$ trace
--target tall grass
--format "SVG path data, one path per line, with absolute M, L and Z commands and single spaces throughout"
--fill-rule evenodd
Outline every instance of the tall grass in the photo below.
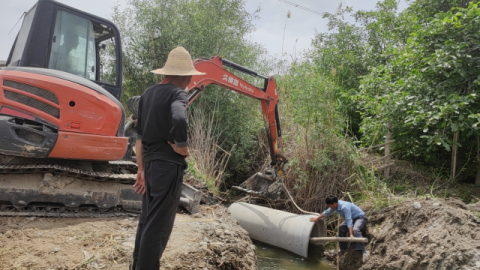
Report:
M 205 103 L 203 99 L 199 99 L 198 104 L 190 111 L 189 120 L 189 137 L 190 159 L 188 171 L 204 181 L 207 186 L 216 193 L 217 193 L 224 178 L 225 170 L 233 149 L 235 146 L 227 151 L 223 149 L 219 146 L 219 131 L 213 127 L 217 124 L 215 118 L 215 111 L 216 103 L 212 106 Z M 210 114 L 206 112 L 213 107 Z
M 297 204 L 304 210 L 314 212 L 320 212 L 326 209 L 325 199 L 330 193 L 340 198 L 362 204 L 375 205 L 382 205 L 389 202 L 389 197 L 391 193 L 386 186 L 374 173 L 374 168 L 365 166 L 361 156 L 355 145 L 355 138 L 350 137 L 348 124 L 347 107 L 342 101 L 341 95 L 342 90 L 334 78 L 336 72 L 323 61 L 321 65 L 310 63 L 303 63 L 291 68 L 288 74 L 282 77 L 279 82 L 280 90 L 282 122 L 284 129 L 284 140 L 285 156 L 291 160 L 285 170 L 285 183 Z M 286 209 L 293 212 L 297 211 L 291 203 Z

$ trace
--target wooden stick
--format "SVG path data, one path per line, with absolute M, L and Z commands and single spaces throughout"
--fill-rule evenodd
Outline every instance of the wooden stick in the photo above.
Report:
M 383 156 L 373 160 L 367 162 L 370 163 L 374 163 L 378 161 L 382 160 L 388 157 L 390 157 L 395 154 L 399 152 L 400 151 L 396 151 L 392 153 L 391 153 L 387 156 Z
M 376 168 L 378 170 L 380 170 L 391 166 L 394 165 L 394 162 L 390 162 L 392 163 L 386 164 Z
M 452 179 L 453 180 L 456 176 L 456 170 L 457 158 L 458 146 L 456 143 L 458 142 L 459 136 L 459 131 L 458 131 L 454 133 L 453 142 L 452 154 L 451 163 L 451 174 L 450 179 Z
M 385 149 L 385 156 L 386 158 L 384 162 L 386 162 L 383 164 L 390 164 L 390 148 L 391 134 L 390 130 L 391 126 L 390 122 L 387 126 L 386 142 L 384 143 L 386 144 Z M 387 179 L 390 177 L 390 166 L 388 166 L 384 168 L 384 178 Z
M 337 270 L 339 270 L 340 260 L 340 245 L 339 247 L 340 243 L 338 242 L 336 243 L 337 251 Z M 337 228 L 339 228 L 340 224 L 340 218 L 338 215 L 337 220 Z
M 362 152 L 363 151 L 374 149 L 379 147 L 384 146 L 391 143 L 395 141 L 396 140 L 391 140 L 387 143 L 384 143 L 376 145 L 371 147 L 367 147 L 359 149 L 358 151 Z
M 366 238 L 360 238 L 354 237 L 356 238 L 346 237 L 312 237 L 314 238 L 310 238 L 310 243 L 325 242 L 325 241 L 340 242 L 353 242 L 355 243 L 359 242 L 364 243 L 368 243 L 368 239 Z

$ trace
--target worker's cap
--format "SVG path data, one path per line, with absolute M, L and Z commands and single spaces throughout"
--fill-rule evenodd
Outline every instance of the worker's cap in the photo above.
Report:
M 152 73 L 166 75 L 186 76 L 197 75 L 204 75 L 205 73 L 200 72 L 196 70 L 192 62 L 191 56 L 187 50 L 180 46 L 171 51 L 168 56 L 167 60 L 164 67 L 162 68 L 151 71 Z

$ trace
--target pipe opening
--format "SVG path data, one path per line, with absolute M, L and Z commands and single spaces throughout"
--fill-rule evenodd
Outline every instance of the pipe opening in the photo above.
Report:
M 307 251 L 308 257 L 314 257 L 320 255 L 318 254 L 323 254 L 323 253 L 325 249 L 325 242 L 313 243 L 308 243 Z M 316 223 L 315 223 L 311 230 L 310 237 L 310 238 L 315 237 L 325 237 L 326 235 L 326 229 L 325 224 L 323 220 L 320 221 Z

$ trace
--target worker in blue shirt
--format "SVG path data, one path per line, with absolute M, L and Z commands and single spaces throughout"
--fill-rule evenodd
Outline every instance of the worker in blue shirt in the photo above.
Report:
M 342 217 L 346 219 L 344 221 L 339 227 L 339 237 L 346 237 L 348 232 L 350 237 L 362 237 L 361 231 L 367 224 L 368 220 L 364 212 L 357 206 L 353 203 L 341 200 L 340 201 L 336 196 L 331 195 L 326 198 L 326 204 L 330 207 L 319 216 L 310 218 L 310 222 L 315 222 L 319 221 L 322 217 L 328 217 L 331 213 L 336 212 Z M 363 251 L 363 261 L 365 262 L 368 257 L 368 252 L 365 247 L 364 243 L 356 243 L 355 250 Z M 341 251 L 345 251 L 348 246 L 346 242 L 340 242 L 340 247 Z

